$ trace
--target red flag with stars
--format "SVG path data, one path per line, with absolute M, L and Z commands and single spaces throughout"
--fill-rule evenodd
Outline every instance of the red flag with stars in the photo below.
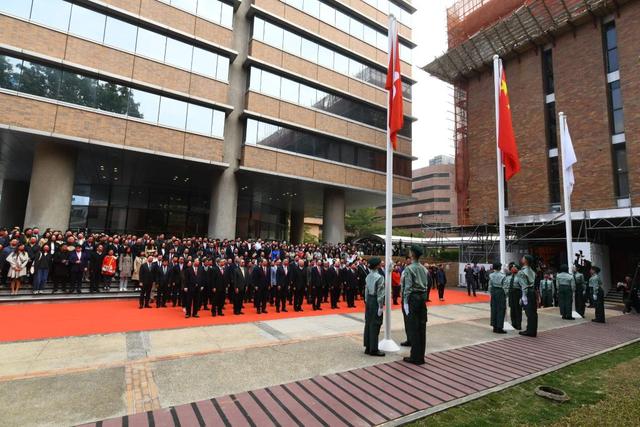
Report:
M 499 90 L 499 112 L 498 145 L 502 154 L 503 163 L 505 167 L 505 177 L 507 181 L 520 171 L 521 166 L 512 124 L 512 119 L 508 91 L 504 69 L 500 66 L 501 78 Z

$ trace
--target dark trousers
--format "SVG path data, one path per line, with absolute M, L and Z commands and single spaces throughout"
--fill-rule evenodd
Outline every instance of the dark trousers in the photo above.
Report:
M 546 289 L 541 292 L 542 306 L 545 307 L 552 307 L 553 305 L 553 290 L 551 289 Z
M 330 292 L 332 292 L 332 289 L 328 286 L 323 286 L 322 289 L 322 302 L 327 303 L 329 299 Z
M 166 306 L 166 303 L 168 299 L 168 289 L 167 284 L 159 284 L 157 290 L 156 305 L 157 307 L 161 307 Z
M 288 292 L 286 287 L 280 287 L 280 289 L 279 290 L 277 286 L 276 289 L 276 293 L 275 306 L 277 311 L 284 310 L 286 310 L 287 296 Z
M 340 297 L 341 290 L 339 285 L 335 285 L 331 287 L 330 292 L 331 304 L 331 308 L 338 308 L 338 304 Z
M 520 301 L 522 297 L 522 290 L 515 288 L 509 291 L 509 300 L 510 314 L 510 318 L 512 325 L 515 329 L 520 330 L 522 322 L 522 308 L 520 304 Z M 535 295 L 533 301 L 535 304 Z
M 83 273 L 82 271 L 78 272 L 71 272 L 71 292 L 76 291 L 74 292 L 80 293 L 81 292 Z
M 67 283 L 69 278 L 66 276 L 54 275 L 53 278 L 53 292 L 57 292 L 60 288 L 63 292 L 67 292 Z
M 426 349 L 426 336 L 427 308 L 426 304 L 427 294 L 426 293 L 411 293 L 408 299 L 409 313 L 407 316 L 408 336 L 411 344 L 410 360 L 418 362 L 424 362 L 424 358 Z
M 467 285 L 467 289 L 468 295 L 469 297 L 473 292 L 473 296 L 476 296 L 476 284 L 475 280 L 468 280 L 466 281 Z
M 363 338 L 363 342 L 366 352 L 374 353 L 378 352 L 378 342 L 379 334 L 383 321 L 383 316 L 378 316 L 378 304 L 377 297 L 373 295 L 368 295 L 366 299 L 365 324 Z
M 232 298 L 233 296 L 233 311 L 235 315 L 236 315 L 240 314 L 242 310 L 243 300 L 243 291 L 239 289 L 236 293 L 234 288 Z
M 437 286 L 438 292 L 438 296 L 440 300 L 444 299 L 445 284 L 438 284 Z
M 572 290 L 570 286 L 559 286 L 558 291 L 560 312 L 563 319 L 568 319 L 572 317 Z
M 211 302 L 211 311 L 212 315 L 223 315 L 223 311 L 225 303 L 225 297 L 226 297 L 225 293 L 226 289 L 224 288 L 213 288 L 211 292 L 209 293 Z
M 586 299 L 589 304 L 589 307 L 591 307 L 594 305 L 593 294 L 593 288 L 589 287 L 587 287 L 586 290 Z
M 594 301 L 595 307 L 595 322 L 605 323 L 605 319 L 604 296 L 604 291 L 598 288 L 595 303 Z
M 402 308 L 403 320 L 406 337 L 406 341 L 410 346 L 411 341 L 410 340 L 409 327 L 410 327 L 408 323 L 408 316 L 404 308 L 404 301 L 402 301 L 403 305 Z
M 349 308 L 354 307 L 355 307 L 355 291 L 356 290 L 351 287 L 347 287 L 345 290 L 347 304 Z
M 398 305 L 398 299 L 400 296 L 400 292 L 401 288 L 398 284 L 398 286 L 392 286 L 392 295 L 393 305 Z
M 584 289 L 582 285 L 576 285 L 575 296 L 575 302 L 576 312 L 582 317 L 584 317 L 586 304 L 585 305 Z
M 200 303 L 199 299 L 200 293 L 197 289 L 188 289 L 184 294 L 184 307 L 186 316 L 193 316 L 197 315 L 199 309 Z
M 504 290 L 500 288 L 492 287 L 490 291 L 491 297 L 490 307 L 491 309 L 491 318 L 490 323 L 494 330 L 494 331 L 503 330 L 506 311 L 506 298 Z
M 528 288 L 526 291 L 527 300 L 527 304 L 525 308 L 525 313 L 527 317 L 527 323 L 526 334 L 530 336 L 537 336 L 538 323 L 537 306 L 536 297 L 536 293 L 534 288 Z
M 260 287 L 255 291 L 254 298 L 254 304 L 256 308 L 258 313 L 266 312 L 267 303 L 268 295 L 268 289 L 265 287 Z
M 294 307 L 294 311 L 301 311 L 302 309 L 302 305 L 304 298 L 304 289 L 300 288 L 301 289 L 295 289 L 294 292 L 294 301 L 293 303 Z
M 322 296 L 322 292 L 323 292 L 321 287 L 312 287 L 311 290 L 311 303 L 313 307 L 314 310 L 317 310 L 321 308 Z
M 141 282 L 140 284 L 141 288 L 139 296 L 139 306 L 141 307 L 145 307 L 149 306 L 150 298 L 151 296 L 152 284 L 144 284 Z
M 97 292 L 99 291 L 99 287 L 101 276 L 102 275 L 98 272 L 92 272 L 90 275 L 90 292 Z

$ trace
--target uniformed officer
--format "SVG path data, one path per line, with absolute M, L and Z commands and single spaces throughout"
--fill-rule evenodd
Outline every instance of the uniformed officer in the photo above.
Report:
M 505 279 L 506 288 L 508 291 L 508 299 L 510 311 L 510 319 L 513 327 L 517 330 L 521 330 L 522 318 L 522 308 L 521 304 L 522 296 L 522 291 L 518 275 L 519 267 L 516 263 L 510 263 L 509 272 Z
M 580 316 L 584 318 L 586 302 L 585 304 L 585 280 L 583 275 L 574 265 L 573 270 L 573 274 L 575 285 L 575 310 Z
M 537 309 L 537 301 L 535 289 L 535 272 L 533 269 L 533 257 L 530 255 L 526 255 L 521 259 L 522 268 L 518 273 L 518 277 L 522 291 L 522 305 L 524 308 L 527 319 L 527 327 L 525 331 L 521 331 L 519 335 L 534 337 L 537 335 L 537 326 L 538 322 Z
M 406 333 L 411 344 L 411 349 L 410 356 L 404 358 L 404 361 L 418 365 L 425 364 L 426 336 L 427 310 L 426 302 L 427 298 L 427 288 L 429 284 L 429 275 L 426 269 L 418 262 L 423 253 L 422 247 L 413 244 L 410 249 L 410 255 L 412 263 L 406 267 L 401 276 L 401 284 L 403 291 L 403 307 L 407 315 Z
M 545 272 L 544 279 L 540 281 L 540 287 L 542 303 L 543 307 L 553 307 L 553 298 L 554 284 L 552 280 L 550 280 L 550 275 Z
M 563 320 L 575 320 L 572 316 L 573 295 L 576 287 L 574 277 L 568 273 L 568 265 L 561 265 L 556 279 L 558 290 L 558 295 L 560 311 Z
M 502 334 L 506 334 L 503 328 L 506 310 L 506 300 L 505 279 L 505 275 L 500 271 L 502 267 L 502 263 L 493 263 L 493 271 L 489 276 L 489 281 L 488 285 L 491 298 L 490 306 L 491 310 L 491 324 L 494 333 Z
M 589 280 L 589 286 L 593 293 L 593 299 L 595 307 L 595 319 L 592 319 L 593 322 L 601 323 L 605 323 L 604 298 L 604 294 L 603 283 L 599 275 L 600 271 L 599 267 L 592 265 L 591 270 L 591 276 Z
M 384 276 L 380 274 L 378 268 L 381 263 L 380 258 L 374 257 L 369 260 L 370 271 L 365 280 L 365 315 L 364 340 L 365 354 L 376 356 L 385 356 L 385 353 L 378 350 L 378 340 L 379 334 L 383 321 L 383 308 L 385 301 L 385 291 Z

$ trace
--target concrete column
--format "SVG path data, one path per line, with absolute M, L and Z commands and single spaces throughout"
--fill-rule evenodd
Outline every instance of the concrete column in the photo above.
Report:
M 250 24 L 252 20 L 248 19 L 247 15 L 252 2 L 242 1 L 234 13 L 233 28 L 233 47 L 239 54 L 230 65 L 229 74 L 229 81 L 228 104 L 233 106 L 234 110 L 227 116 L 225 129 L 223 161 L 230 165 L 219 175 L 214 175 L 210 201 L 210 211 L 208 229 L 208 235 L 212 237 L 232 239 L 236 237 L 237 206 L 239 185 L 236 174 L 241 156 L 244 131 L 244 120 L 240 117 L 245 107 L 245 94 L 247 85 L 248 69 L 243 67 L 248 55 L 248 48 L 250 37 Z
M 75 148 L 65 144 L 51 143 L 40 143 L 36 146 L 33 161 L 32 172 L 24 220 L 25 227 L 37 226 L 42 229 L 51 228 L 58 230 L 66 230 L 69 223 L 77 154 Z
M 23 223 L 29 190 L 29 182 L 25 181 L 3 180 L 2 187 L 2 192 L 0 196 L 0 224 L 5 227 L 9 228 L 16 226 L 23 227 Z
M 344 242 L 345 238 L 345 198 L 344 191 L 336 189 L 327 188 L 324 190 L 323 213 L 323 241 L 329 243 L 334 243 Z
M 291 243 L 295 244 L 299 244 L 303 243 L 304 239 L 304 222 L 305 214 L 303 209 L 298 208 L 296 209 L 292 209 L 290 216 L 290 239 Z

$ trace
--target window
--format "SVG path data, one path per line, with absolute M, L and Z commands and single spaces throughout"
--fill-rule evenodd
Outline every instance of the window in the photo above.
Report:
M 199 1 L 197 7 L 197 14 L 205 18 L 215 22 L 220 22 L 221 18 L 222 3 L 218 1 L 212 0 L 214 1 Z
M 4 1 L 0 1 L 0 11 L 15 16 L 26 19 L 28 19 L 31 11 L 31 6 L 32 0 L 6 0 Z
M 22 72 L 20 80 L 19 91 L 24 93 L 53 99 L 57 98 L 62 73 L 60 70 L 27 61 L 23 61 Z
M 133 88 L 130 92 L 128 115 L 134 117 L 142 119 L 146 121 L 155 123 L 158 119 L 158 113 L 160 100 L 160 96 L 139 90 Z
M 188 108 L 187 117 L 186 129 L 192 132 L 204 134 L 209 134 L 213 116 L 213 110 L 209 108 L 204 107 L 193 104 L 189 104 Z
M 168 64 L 184 69 L 191 70 L 192 66 L 192 56 L 194 48 L 193 46 L 168 37 L 166 46 L 165 61 Z
M 615 21 L 612 21 L 606 24 L 603 27 L 605 38 L 606 60 L 607 74 L 618 70 L 619 68 L 618 54 L 617 43 L 617 33 L 616 28 Z
M 40 24 L 62 31 L 68 31 L 71 11 L 71 3 L 60 0 L 34 0 L 32 5 L 31 20 Z
M 138 31 L 138 35 L 136 47 L 136 52 L 141 55 L 143 55 L 161 62 L 165 59 L 166 37 L 148 30 L 139 27 Z
M 215 77 L 218 63 L 218 56 L 211 52 L 195 47 L 193 51 L 192 68 L 193 71 L 210 77 Z
M 545 94 L 548 95 L 554 93 L 554 78 L 553 71 L 552 50 L 548 49 L 543 51 L 542 59 L 543 69 L 543 82 Z
M 334 69 L 334 55 L 332 51 L 322 46 L 319 46 L 318 55 L 318 64 L 326 68 L 330 69 Z
M 319 45 L 306 39 L 302 39 L 301 48 L 301 57 L 314 63 L 318 63 L 318 51 Z
M 14 90 L 18 90 L 21 70 L 22 61 L 17 59 L 1 55 L 0 56 L 0 87 L 5 89 Z
M 293 103 L 298 103 L 299 97 L 300 84 L 296 82 L 286 79 L 282 79 L 281 97 L 282 99 Z
M 284 35 L 284 43 L 283 41 L 284 50 L 297 56 L 301 56 L 301 52 L 302 38 L 295 34 L 285 30 Z
M 196 7 L 198 2 L 197 0 L 171 0 L 171 5 L 181 8 L 190 12 L 191 13 L 196 13 L 197 9 Z
M 619 198 L 629 198 L 629 185 L 628 176 L 627 159 L 626 144 L 614 144 L 614 160 L 616 191 L 616 196 Z
M 70 33 L 92 40 L 99 43 L 103 43 L 105 26 L 106 16 L 104 15 L 74 4 L 72 9 L 69 30 Z
M 107 45 L 130 52 L 135 52 L 138 27 L 117 19 L 109 17 L 107 17 L 106 24 L 104 42 Z
M 264 42 L 280 49 L 282 49 L 283 33 L 283 29 L 272 24 L 268 22 L 265 22 L 264 27 Z
M 96 107 L 101 110 L 124 115 L 128 113 L 128 103 L 131 89 L 114 83 L 103 81 L 98 81 L 97 86 L 96 103 Z M 129 114 L 138 117 L 139 112 L 136 106 L 133 106 Z
M 281 77 L 275 74 L 269 72 L 263 71 L 261 75 L 261 84 L 260 82 L 261 92 L 264 94 L 278 98 L 280 97 L 280 89 Z
M 547 141 L 549 149 L 553 149 L 558 147 L 557 142 L 557 120 L 556 115 L 555 102 L 551 102 L 545 104 L 546 112 L 546 117 L 547 127 L 546 125 L 547 133 Z
M 87 107 L 96 108 L 96 104 L 97 80 L 70 72 L 63 72 L 59 91 L 58 98 L 63 101 Z
M 611 117 L 612 131 L 613 134 L 619 134 L 624 132 L 624 119 L 622 99 L 620 84 L 619 80 L 609 83 Z
M 554 156 L 549 158 L 549 195 L 551 204 L 560 204 L 560 180 L 559 163 L 558 156 Z
M 162 125 L 179 129 L 185 129 L 187 112 L 187 103 L 182 101 L 175 100 L 167 97 L 162 97 L 160 104 L 159 118 L 158 122 Z
M 224 136 L 224 132 L 225 120 L 226 116 L 224 112 L 218 110 L 214 110 L 213 117 L 213 121 L 212 126 L 211 135 L 221 138 L 225 137 Z

